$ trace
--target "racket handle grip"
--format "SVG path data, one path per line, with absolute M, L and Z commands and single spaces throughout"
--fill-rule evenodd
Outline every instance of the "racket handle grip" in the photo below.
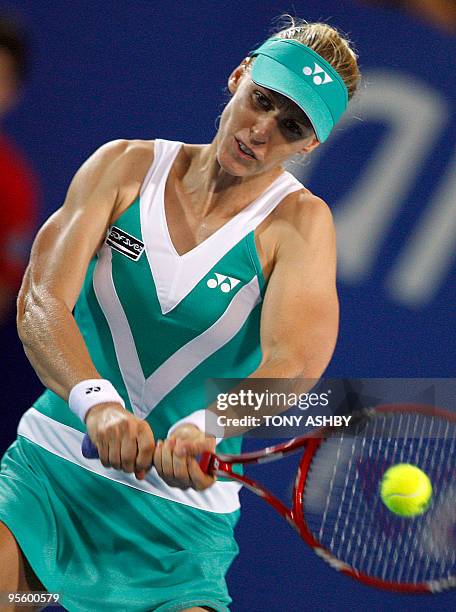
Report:
M 212 453 L 208 451 L 204 451 L 200 456 L 199 465 L 202 471 L 207 474 L 211 475 L 212 474 L 213 462 L 213 457 L 214 457 L 213 453 Z
M 98 450 L 91 440 L 89 436 L 85 433 L 81 448 L 82 455 L 86 458 L 90 459 L 94 459 L 99 458 Z

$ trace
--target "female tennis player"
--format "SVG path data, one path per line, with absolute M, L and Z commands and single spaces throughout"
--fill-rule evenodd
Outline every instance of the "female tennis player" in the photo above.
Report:
M 291 156 L 304 156 L 327 139 L 346 108 L 359 80 L 356 56 L 345 39 L 329 25 L 294 22 L 254 50 L 229 76 L 228 86 L 232 96 L 221 117 L 219 129 L 212 143 L 199 146 L 168 141 L 115 141 L 101 147 L 76 173 L 63 206 L 45 223 L 37 236 L 18 300 L 18 330 L 27 355 L 47 390 L 22 417 L 15 442 L 3 457 L 0 480 L 0 592 L 36 589 L 62 594 L 60 601 L 70 612 L 227 610 L 230 600 L 224 577 L 238 549 L 232 533 L 239 514 L 238 483 L 215 480 L 201 471 L 194 456 L 215 447 L 216 440 L 204 434 L 205 382 L 208 378 L 239 378 L 320 377 L 334 350 L 339 320 L 335 280 L 335 235 L 329 208 L 282 167 Z M 85 459 L 80 445 L 86 431 L 98 450 L 100 461 Z M 240 452 L 238 437 L 221 440 L 217 450 L 227 453 Z

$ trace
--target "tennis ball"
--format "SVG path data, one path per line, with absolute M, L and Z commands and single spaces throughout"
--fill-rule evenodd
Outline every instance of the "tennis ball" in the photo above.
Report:
M 391 512 L 404 517 L 413 517 L 421 514 L 425 512 L 429 506 L 432 495 L 432 485 L 427 475 L 415 465 L 409 464 L 397 464 L 386 470 L 380 484 L 380 494 L 383 502 Z

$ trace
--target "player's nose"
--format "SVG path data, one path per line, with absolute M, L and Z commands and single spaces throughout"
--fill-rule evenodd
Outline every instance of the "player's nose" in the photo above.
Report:
M 269 141 L 272 133 L 276 126 L 276 119 L 271 115 L 264 116 L 258 117 L 255 123 L 252 127 L 250 133 L 250 137 L 252 145 L 256 145 L 265 144 Z

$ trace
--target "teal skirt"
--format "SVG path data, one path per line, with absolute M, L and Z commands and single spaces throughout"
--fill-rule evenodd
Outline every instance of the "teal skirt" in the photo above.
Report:
M 53 454 L 20 436 L 2 457 L 0 473 L 0 520 L 11 530 L 35 573 L 49 593 L 60 593 L 60 603 L 70 612 L 132 612 L 139 611 L 176 612 L 192 606 L 207 606 L 219 612 L 226 612 L 231 601 L 224 577 L 238 550 L 233 531 L 240 512 L 221 514 L 204 511 L 148 494 L 98 475 Z

